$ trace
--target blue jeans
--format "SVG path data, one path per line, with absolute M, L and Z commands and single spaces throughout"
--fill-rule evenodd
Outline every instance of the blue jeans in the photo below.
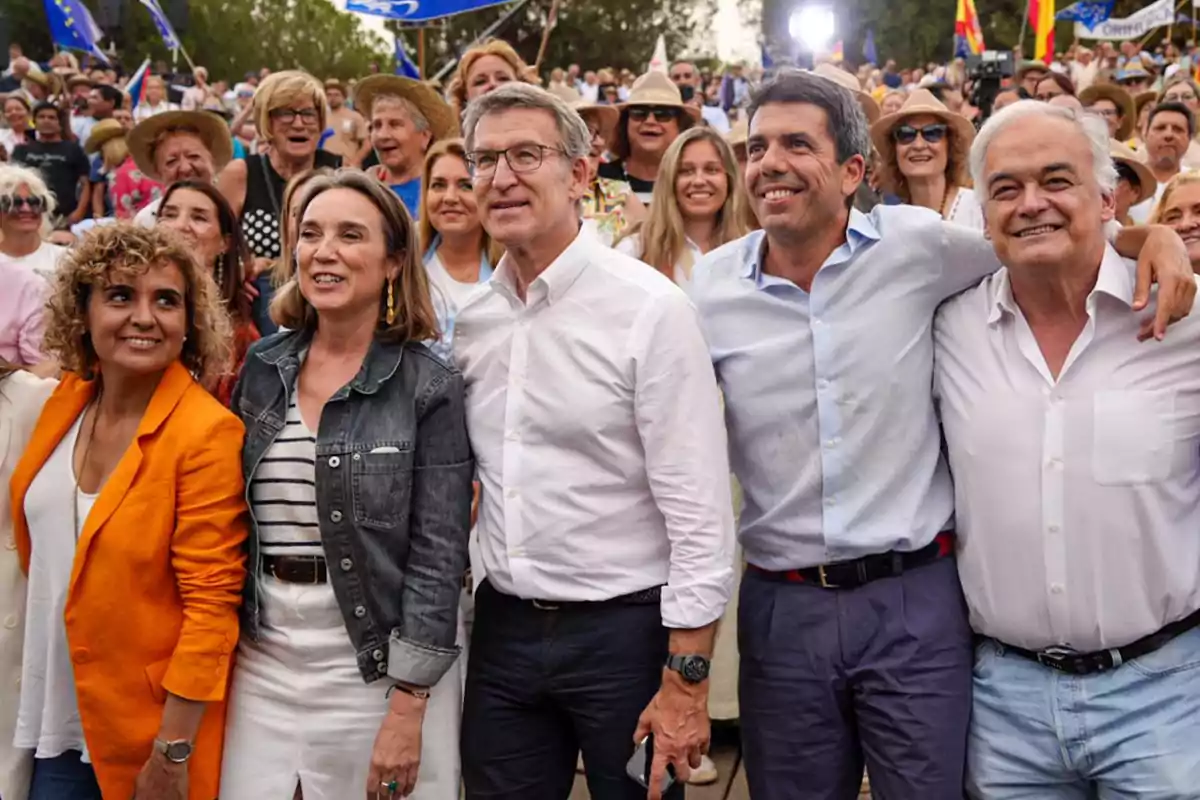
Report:
M 35 759 L 29 796 L 29 800 L 103 800 L 92 765 L 81 762 L 81 752 L 72 750 L 56 757 L 44 759 Z
M 967 788 L 969 797 L 995 800 L 1200 800 L 1200 643 L 1200 629 L 1192 629 L 1156 651 L 1105 673 L 1080 677 L 1058 672 L 1011 653 L 992 641 L 978 645 L 974 671 L 973 711 L 968 746 Z

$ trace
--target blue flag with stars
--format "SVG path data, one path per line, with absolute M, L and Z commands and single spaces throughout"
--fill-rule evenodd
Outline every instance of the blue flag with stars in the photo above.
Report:
M 1114 10 L 1115 0 L 1080 0 L 1058 12 L 1055 17 L 1058 20 L 1068 20 L 1080 22 L 1089 30 L 1094 30 L 1096 26 L 1110 18 Z
M 503 4 L 509 0 L 348 0 L 346 6 L 348 11 L 410 22 L 429 21 L 478 10 L 486 7 Z
M 85 51 L 107 64 L 108 59 L 98 45 L 103 33 L 81 0 L 43 0 L 53 42 L 60 47 Z
M 177 50 L 181 47 L 179 39 L 170 22 L 157 0 L 141 0 L 142 5 L 148 10 L 163 41 L 165 47 L 169 50 Z
M 418 67 L 412 61 L 408 55 L 401 36 L 397 36 L 395 42 L 395 57 L 397 64 L 395 70 L 396 75 L 420 81 L 421 77 Z

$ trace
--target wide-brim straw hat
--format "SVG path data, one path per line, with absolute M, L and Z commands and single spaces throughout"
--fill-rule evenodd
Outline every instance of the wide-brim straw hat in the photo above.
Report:
M 52 72 L 44 72 L 39 69 L 31 67 L 23 79 L 36 84 L 47 90 L 50 96 L 58 95 L 62 93 L 63 82 L 61 76 Z
M 1110 156 L 1114 162 L 1121 162 L 1133 169 L 1139 180 L 1139 194 L 1137 198 L 1131 205 L 1136 205 L 1146 201 L 1155 195 L 1158 185 L 1156 177 L 1138 153 L 1123 143 L 1115 139 L 1110 139 Z
M 640 76 L 631 87 L 628 100 L 614 106 L 620 113 L 633 106 L 674 107 L 682 109 L 697 123 L 703 118 L 700 109 L 693 105 L 684 103 L 679 89 L 664 72 L 652 71 Z
M 371 117 L 371 111 L 376 98 L 385 95 L 394 95 L 410 101 L 429 122 L 434 141 L 459 136 L 459 119 L 453 108 L 432 88 L 423 82 L 395 75 L 376 74 L 364 79 L 355 85 L 353 93 L 353 107 L 369 121 Z
M 72 90 L 76 85 L 85 85 L 89 87 L 94 87 L 94 82 L 86 75 L 80 72 L 76 72 L 66 76 L 66 86 L 68 90 Z
M 1134 112 L 1135 120 L 1139 117 L 1144 107 L 1148 104 L 1152 103 L 1157 104 L 1160 92 L 1153 90 L 1147 90 L 1140 93 L 1134 97 Z
M 1097 100 L 1106 99 L 1114 103 L 1121 111 L 1122 117 L 1115 138 L 1122 141 L 1128 140 L 1132 134 L 1136 121 L 1137 114 L 1133 99 L 1127 91 L 1118 85 L 1110 83 L 1092 84 L 1077 96 L 1086 109 L 1094 104 Z
M 153 180 L 162 182 L 155 163 L 154 151 L 164 133 L 174 130 L 193 132 L 202 142 L 212 155 L 215 171 L 219 171 L 233 159 L 233 144 L 228 125 L 219 117 L 208 112 L 179 110 L 159 113 L 138 122 L 128 134 L 127 144 L 138 170 Z
M 738 148 L 745 148 L 748 141 L 748 119 L 743 115 L 733 123 L 729 132 L 726 136 L 727 143 L 736 150 Z
M 968 151 L 975 136 L 975 127 L 964 117 L 951 111 L 930 92 L 925 89 L 917 89 L 910 94 L 899 111 L 884 116 L 872 125 L 870 130 L 873 141 L 883 163 L 889 163 L 895 160 L 895 142 L 892 132 L 907 119 L 917 116 L 932 116 L 947 124 L 950 136 L 958 139 L 961 143 L 961 150 Z
M 1031 72 L 1038 71 L 1048 74 L 1051 72 L 1050 67 L 1042 61 L 1032 60 L 1025 60 L 1020 66 L 1015 74 L 1015 80 L 1018 84 L 1022 82 L 1027 74 Z
M 115 119 L 104 119 L 93 126 L 84 145 L 85 154 L 92 155 L 99 151 L 106 142 L 126 135 L 123 125 Z
M 836 83 L 854 94 L 866 116 L 869 124 L 873 124 L 879 120 L 881 112 L 878 102 L 868 93 L 864 91 L 857 77 L 830 63 L 822 63 L 810 71 L 814 74 Z

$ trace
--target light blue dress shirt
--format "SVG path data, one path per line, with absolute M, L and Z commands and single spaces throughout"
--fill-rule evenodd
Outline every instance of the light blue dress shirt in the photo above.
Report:
M 952 524 L 953 492 L 932 397 L 933 313 L 944 299 L 974 284 L 999 267 L 992 248 L 977 231 L 943 222 L 935 212 L 910 206 L 879 206 L 868 215 L 852 210 L 845 241 L 820 267 L 807 293 L 790 281 L 765 274 L 761 267 L 766 234 L 758 231 L 709 253 L 695 266 L 690 294 L 698 308 L 725 400 L 732 468 L 745 493 L 739 534 L 748 562 L 768 570 L 803 568 L 895 550 L 918 550 Z

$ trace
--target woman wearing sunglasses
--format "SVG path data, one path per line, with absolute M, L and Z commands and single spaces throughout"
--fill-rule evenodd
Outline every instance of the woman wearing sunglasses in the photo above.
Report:
M 53 275 L 65 248 L 45 240 L 52 230 L 51 216 L 56 207 L 54 198 L 38 171 L 17 165 L 0 165 L 0 265 L 15 265 L 48 278 Z
M 872 138 L 880 157 L 880 182 L 883 190 L 899 197 L 902 202 L 932 209 L 949 221 L 982 231 L 983 219 L 981 208 L 969 186 L 968 155 L 975 132 L 970 122 L 960 115 L 951 112 L 927 90 L 919 89 L 911 94 L 899 111 L 883 117 L 871 127 Z
M 599 166 L 599 177 L 628 182 L 639 199 L 645 204 L 650 203 L 659 168 L 667 149 L 682 132 L 690 128 L 700 120 L 700 108 L 684 104 L 679 90 L 664 73 L 650 72 L 637 79 L 627 101 L 618 105 L 620 116 L 610 148 L 616 160 Z

